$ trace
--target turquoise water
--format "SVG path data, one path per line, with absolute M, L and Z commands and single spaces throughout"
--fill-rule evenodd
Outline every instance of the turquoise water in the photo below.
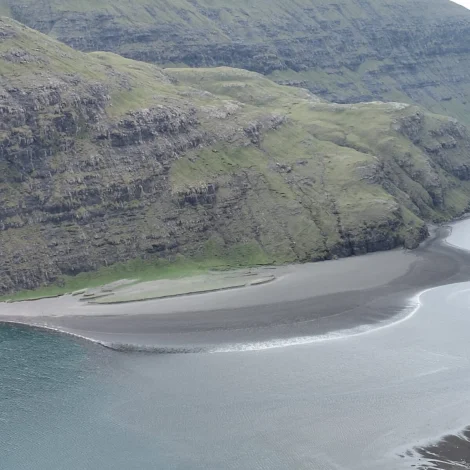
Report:
M 93 445 L 93 437 L 84 432 L 86 427 L 93 428 L 93 408 L 97 403 L 96 397 L 107 391 L 100 376 L 100 368 L 107 362 L 100 351 L 76 342 L 66 337 L 41 331 L 13 326 L 2 326 L 0 333 L 0 469 L 12 469 L 80 468 L 76 465 L 77 459 L 83 461 L 85 449 Z M 81 435 L 80 446 L 75 446 L 77 433 Z
M 431 289 L 415 299 L 416 309 L 400 322 L 362 334 L 307 344 L 283 345 L 271 349 L 197 354 L 151 354 L 115 352 L 94 344 L 49 332 L 13 326 L 0 326 L 0 470 L 76 470 L 81 469 L 275 470 L 295 469 L 336 470 L 392 470 L 410 468 L 411 463 L 400 457 L 411 446 L 465 427 L 470 423 L 470 282 Z
M 1 470 L 92 469 L 141 468 L 160 468 L 155 455 L 151 455 L 153 466 L 149 465 L 148 453 L 137 431 L 133 433 L 119 421 L 119 413 L 112 414 L 109 409 L 121 406 L 123 398 L 119 387 L 121 379 L 125 384 L 126 370 L 120 370 L 110 351 L 92 344 L 78 342 L 68 337 L 32 329 L 14 326 L 1 326 L 0 331 L 0 466 Z

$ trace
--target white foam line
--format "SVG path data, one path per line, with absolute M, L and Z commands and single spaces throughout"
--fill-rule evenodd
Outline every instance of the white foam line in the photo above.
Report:
M 412 318 L 417 312 L 422 305 L 421 300 L 421 296 L 436 288 L 434 287 L 422 291 L 414 296 L 410 300 L 410 305 L 403 310 L 402 314 L 397 316 L 395 321 L 386 321 L 378 323 L 376 326 L 362 325 L 361 326 L 320 335 L 305 336 L 286 339 L 276 339 L 262 342 L 244 343 L 239 343 L 224 347 L 216 347 L 208 350 L 209 353 L 218 353 L 239 352 L 258 351 L 317 343 L 336 340 L 341 340 L 373 333 L 387 328 L 394 327 Z M 411 311 L 407 311 L 411 308 Z
M 50 326 L 46 324 L 42 323 L 38 323 L 16 320 L 4 320 L 0 319 L 0 324 L 20 325 L 23 326 L 41 329 L 43 330 L 50 331 L 67 335 L 77 338 L 85 340 L 99 345 L 106 346 L 107 344 L 99 340 L 95 339 L 57 327 Z
M 304 345 L 336 340 L 341 340 L 373 333 L 387 328 L 394 327 L 412 318 L 417 312 L 422 305 L 421 300 L 421 296 L 437 287 L 433 287 L 422 291 L 411 298 L 409 306 L 404 308 L 403 312 L 395 317 L 395 321 L 384 321 L 379 323 L 375 326 L 365 325 L 320 335 L 303 336 L 286 339 L 274 339 L 269 341 L 246 343 L 237 343 L 222 347 L 209 347 L 205 350 L 198 348 L 193 352 L 221 353 L 240 352 L 250 352 Z M 12 324 L 28 326 L 56 332 L 68 335 L 113 349 L 118 349 L 119 344 L 107 342 L 89 337 L 75 332 L 46 324 L 16 320 L 0 320 L 0 323 Z M 130 350 L 140 351 L 164 350 L 165 346 L 133 345 Z M 190 352 L 189 347 L 186 351 Z

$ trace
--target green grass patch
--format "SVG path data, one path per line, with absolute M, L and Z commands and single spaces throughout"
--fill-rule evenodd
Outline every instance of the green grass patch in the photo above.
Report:
M 175 279 L 205 273 L 211 270 L 219 270 L 224 271 L 238 268 L 272 264 L 277 261 L 266 254 L 257 243 L 238 244 L 226 247 L 216 241 L 208 241 L 200 252 L 189 258 L 181 255 L 177 255 L 166 259 L 149 260 L 137 259 L 122 263 L 117 263 L 108 267 L 103 267 L 93 272 L 80 273 L 76 276 L 61 276 L 54 285 L 45 286 L 32 290 L 24 290 L 8 295 L 0 296 L 0 301 L 10 300 L 14 301 L 31 300 L 55 297 L 84 289 L 95 288 L 124 279 L 135 279 L 140 282 L 164 279 Z

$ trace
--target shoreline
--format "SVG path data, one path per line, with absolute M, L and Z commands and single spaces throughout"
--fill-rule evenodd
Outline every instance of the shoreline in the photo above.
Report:
M 256 304 L 257 298 L 241 299 L 239 294 L 247 292 L 243 289 L 186 297 L 186 304 L 181 304 L 181 299 L 153 300 L 146 302 L 150 306 L 167 305 L 159 312 L 139 313 L 141 303 L 131 305 L 131 312 L 108 315 L 114 305 L 84 306 L 68 295 L 70 311 L 64 315 L 50 316 L 18 316 L 7 321 L 0 303 L 0 322 L 47 330 L 52 333 L 69 335 L 81 340 L 91 341 L 105 347 L 125 352 L 134 351 L 163 354 L 245 352 L 330 341 L 371 333 L 408 321 L 420 310 L 422 296 L 436 287 L 470 280 L 470 253 L 448 241 L 453 227 L 436 227 L 436 233 L 416 250 L 410 251 L 398 250 L 325 263 L 321 269 L 315 264 L 302 268 L 298 266 L 284 267 L 283 277 L 267 286 L 259 286 L 261 294 L 266 289 L 279 290 L 282 297 L 296 279 L 308 273 L 319 282 L 318 275 L 329 274 L 325 282 L 337 281 L 333 291 L 325 295 L 315 295 L 322 289 L 321 285 L 295 302 L 287 300 L 277 306 L 275 297 L 266 304 Z M 415 468 L 420 470 L 445 469 L 451 470 L 470 465 L 470 427 L 463 427 L 459 430 L 451 427 L 440 433 L 421 434 L 422 440 L 411 440 L 391 451 L 390 455 L 401 463 L 400 468 Z M 227 294 L 226 304 L 245 301 L 245 307 L 224 310 L 194 311 L 189 317 L 188 306 L 205 304 L 211 306 Z M 224 319 L 227 312 L 234 316 L 233 321 L 243 319 L 242 324 L 224 330 L 211 325 L 220 314 Z M 378 279 L 380 273 L 362 279 L 355 270 L 359 267 L 374 269 L 387 267 L 388 276 Z M 246 328 L 250 307 L 256 320 L 269 319 L 266 324 Z M 43 299 L 43 309 L 52 303 L 57 311 L 64 304 L 57 299 Z M 176 331 L 190 318 L 194 319 L 195 328 L 180 332 Z M 153 329 L 163 325 L 168 331 L 163 335 L 146 331 L 150 325 Z M 415 327 L 420 331 L 427 319 L 424 314 L 416 320 Z M 98 332 L 62 326 L 73 324 L 88 328 L 98 326 Z M 341 279 L 347 279 L 353 273 L 355 278 L 348 286 L 339 285 Z M 334 309 L 352 303 L 353 308 L 334 313 Z M 313 316 L 312 304 L 323 312 L 324 316 Z M 105 331 L 116 323 L 122 331 Z M 278 317 L 267 311 L 266 306 L 277 309 Z M 312 336 L 296 334 L 306 330 L 314 331 Z M 296 316 L 290 315 L 297 305 L 301 312 Z M 27 302 L 29 309 L 35 309 L 35 302 Z M 340 349 L 348 350 L 351 346 L 347 342 Z M 398 332 L 392 331 L 389 336 L 401 336 Z M 90 311 L 89 315 L 81 315 L 76 312 Z M 291 322 L 275 321 L 287 317 Z M 195 297 L 201 298 L 194 304 Z
M 411 300 L 424 291 L 437 286 L 470 280 L 470 253 L 446 242 L 452 226 L 435 227 L 434 233 L 415 250 L 395 250 L 325 262 L 275 267 L 276 280 L 262 285 L 194 295 L 109 305 L 85 305 L 71 295 L 27 302 L 7 303 L 0 304 L 0 323 L 18 324 L 71 335 L 115 349 L 129 351 L 182 352 L 221 352 L 270 348 L 360 334 L 384 325 L 393 324 L 415 307 Z
M 338 340 L 350 337 L 360 336 L 399 324 L 413 317 L 421 306 L 420 297 L 433 288 L 429 288 L 420 292 L 413 297 L 409 308 L 404 307 L 401 313 L 394 316 L 390 322 L 380 322 L 374 327 L 368 328 L 368 325 L 361 325 L 345 330 L 341 329 L 331 333 L 308 336 L 287 338 L 283 340 L 278 338 L 263 342 L 243 343 L 230 343 L 226 345 L 182 346 L 160 346 L 153 344 L 136 344 L 121 342 L 111 342 L 83 335 L 76 331 L 49 325 L 45 323 L 37 323 L 18 320 L 0 320 L 0 324 L 24 327 L 46 331 L 56 334 L 70 336 L 77 339 L 93 343 L 118 352 L 133 352 L 167 354 L 248 352 L 282 348 L 288 346 L 295 346 L 304 345 L 326 341 Z

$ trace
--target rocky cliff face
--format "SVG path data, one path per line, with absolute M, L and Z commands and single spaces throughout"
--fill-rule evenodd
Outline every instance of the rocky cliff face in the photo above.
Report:
M 82 51 L 103 50 L 116 52 L 130 58 L 162 64 L 184 64 L 195 67 L 226 65 L 261 72 L 284 84 L 303 87 L 328 100 L 343 103 L 377 100 L 419 103 L 434 112 L 451 115 L 470 124 L 470 106 L 467 95 L 470 85 L 470 12 L 448 0 L 307 0 L 300 2 L 281 0 L 260 0 L 251 3 L 242 1 L 182 0 L 175 2 L 148 0 L 130 4 L 127 0 L 84 0 L 77 2 L 66 0 L 51 2 L 0 0 L 0 11 L 28 25 L 52 36 Z
M 470 196 L 469 129 L 450 118 L 430 114 L 417 107 L 398 103 L 330 104 L 303 89 L 281 86 L 256 73 L 233 69 L 166 69 L 105 53 L 83 54 L 10 20 L 1 19 L 0 30 L 0 293 L 39 286 L 74 274 L 133 259 L 217 258 L 232 257 L 243 263 L 317 260 L 392 248 L 401 244 L 412 247 L 427 234 L 423 220 L 443 220 L 466 211 Z

